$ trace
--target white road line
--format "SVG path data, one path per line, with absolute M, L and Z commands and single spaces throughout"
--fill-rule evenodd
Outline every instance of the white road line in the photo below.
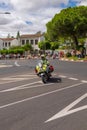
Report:
M 27 77 L 28 78 L 23 77 L 25 78 L 17 77 L 11 78 L 7 77 L 9 78 L 4 78 L 1 80 L 20 80 L 31 79 Z
M 8 81 L 4 82 L 0 82 L 0 84 L 5 84 L 15 82 L 21 81 L 21 79 L 17 80 L 11 79 L 11 81 L 6 82 Z M 26 78 L 26 80 L 29 79 L 30 80 L 31 79 L 35 79 L 39 77 L 33 77 L 31 78 Z
M 23 77 L 34 76 L 38 76 L 35 74 L 29 74 L 25 75 L 17 75 L 19 78 L 19 76 L 21 77 L 25 76 Z
M 86 93 L 80 97 L 66 107 L 52 117 L 46 121 L 44 122 L 46 123 L 53 120 L 66 116 L 71 114 L 82 110 L 87 109 L 87 105 L 82 106 L 78 108 L 70 110 L 72 108 L 80 102 L 85 98 L 87 98 L 87 93 Z
M 29 74 L 23 75 L 18 75 L 10 76 L 7 78 L 15 78 L 25 76 L 23 77 L 28 76 L 30 76 L 28 77 L 33 76 L 38 76 L 36 74 L 30 73 Z M 7 77 L 3 77 L 5 78 L 0 78 L 1 80 L 5 80 Z
M 0 93 L 5 92 L 17 90 L 22 89 L 26 86 L 29 86 L 37 83 L 41 83 L 41 81 L 37 81 L 37 82 L 30 83 L 18 86 L 13 88 L 7 89 L 0 91 Z
M 71 80 L 75 80 L 76 81 L 80 79 L 71 77 L 70 78 L 64 75 L 59 75 L 59 77 L 64 78 L 70 79 Z M 87 81 L 85 80 L 81 80 L 82 83 L 87 83 Z
M 47 84 L 41 84 L 32 86 L 28 85 L 30 86 L 26 85 L 27 86 L 29 87 L 22 87 L 14 89 L 7 90 L 10 91 L 14 91 L 26 89 L 35 88 L 41 86 L 39 87 L 45 86 L 49 86 L 55 83 L 51 83 Z M 42 83 L 42 81 L 38 82 L 41 83 Z M 6 92 L 8 91 L 3 91 Z M 36 83 L 35 82 L 35 84 L 36 84 Z
M 80 79 L 69 77 L 71 78 L 67 78 L 73 80 L 78 80 Z
M 61 75 L 58 76 L 62 78 L 67 78 L 67 76 Z
M 58 92 L 64 90 L 75 87 L 82 85 L 81 84 L 85 84 L 83 83 L 78 83 L 80 84 L 75 84 L 64 88 L 59 89 L 49 92 L 45 93 L 32 97 L 21 100 L 14 102 L 4 105 L 0 106 L 0 109 L 12 106 L 20 103 L 34 99 L 42 97 L 50 94 Z
M 87 81 L 85 80 L 81 80 L 81 82 L 86 83 L 87 83 Z

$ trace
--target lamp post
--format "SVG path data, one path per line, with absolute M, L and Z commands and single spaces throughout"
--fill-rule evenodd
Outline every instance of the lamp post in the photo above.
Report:
M 9 12 L 0 12 L 0 15 L 4 15 L 7 14 L 5 15 L 9 14 L 8 15 L 12 13 Z M 1 48 L 0 46 L 0 51 L 2 47 L 3 49 L 3 44 Z
M 10 12 L 6 12 L 3 14 L 12 14 Z
M 0 14 L 12 14 L 9 12 L 0 12 Z

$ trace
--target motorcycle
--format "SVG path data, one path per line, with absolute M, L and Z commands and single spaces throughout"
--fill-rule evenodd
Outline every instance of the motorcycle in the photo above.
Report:
M 37 75 L 37 76 L 41 77 L 43 83 L 47 83 L 50 78 L 52 75 L 50 74 L 54 71 L 54 67 L 51 65 L 43 65 L 40 63 L 38 63 L 35 68 L 35 72 Z

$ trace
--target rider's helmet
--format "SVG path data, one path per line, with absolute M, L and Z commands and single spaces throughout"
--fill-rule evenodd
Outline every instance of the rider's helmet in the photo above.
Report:
M 45 60 L 45 55 L 43 55 L 45 54 L 41 55 L 41 59 L 44 60 Z

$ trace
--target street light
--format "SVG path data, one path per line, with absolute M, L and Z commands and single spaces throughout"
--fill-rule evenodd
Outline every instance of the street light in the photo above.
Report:
M 0 12 L 0 14 L 12 14 L 9 12 Z
M 9 12 L 5 12 L 5 14 L 12 14 Z

